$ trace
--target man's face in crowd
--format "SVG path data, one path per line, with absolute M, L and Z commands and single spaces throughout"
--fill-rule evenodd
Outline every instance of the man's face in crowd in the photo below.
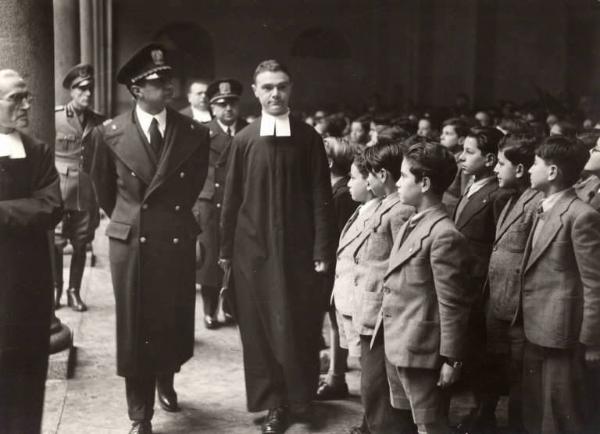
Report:
M 191 106 L 199 110 L 208 110 L 208 101 L 206 96 L 206 92 L 208 85 L 202 82 L 196 82 L 191 85 L 188 95 L 188 101 L 190 102 Z
M 273 116 L 283 115 L 289 111 L 289 102 L 292 86 L 289 76 L 285 73 L 281 71 L 264 71 L 256 76 L 255 82 L 252 86 L 255 96 L 260 102 L 263 110 L 267 113 Z
M 5 70 L 0 72 L 0 127 L 8 131 L 11 131 L 17 128 L 23 128 L 28 126 L 28 111 L 30 107 L 31 96 L 23 79 L 15 71 Z
M 367 143 L 369 136 L 369 132 L 364 130 L 362 122 L 352 122 L 351 126 L 350 135 L 351 140 L 356 143 Z
M 417 135 L 424 137 L 425 137 L 429 136 L 432 131 L 432 127 L 430 121 L 426 119 L 421 119 L 418 123 L 418 128 Z
M 442 132 L 440 138 L 440 142 L 445 148 L 451 149 L 459 145 L 459 137 L 453 125 L 447 125 L 443 127 Z
M 156 79 L 148 80 L 144 80 L 141 84 L 133 86 L 133 91 L 136 96 L 139 103 L 143 104 L 145 109 L 146 109 L 151 113 L 157 113 L 163 110 L 172 97 L 173 93 L 173 87 L 171 78 L 166 75 Z
M 225 125 L 230 125 L 234 124 L 238 117 L 239 113 L 239 104 L 238 100 L 233 98 L 228 99 L 219 101 L 211 104 L 212 113 L 216 119 Z
M 491 121 L 490 117 L 487 113 L 483 111 L 480 111 L 476 113 L 475 118 L 479 123 L 482 127 L 486 127 L 491 126 Z
M 75 87 L 71 89 L 70 93 L 72 104 L 76 110 L 81 110 L 89 108 L 91 106 L 93 93 L 93 87 L 92 83 L 82 87 Z

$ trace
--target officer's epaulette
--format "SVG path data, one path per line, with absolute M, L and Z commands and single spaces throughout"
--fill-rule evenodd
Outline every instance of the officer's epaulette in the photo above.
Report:
M 65 106 L 63 105 L 57 105 L 59 106 L 55 106 L 55 112 L 61 111 L 65 109 Z
M 108 118 L 110 119 L 105 120 L 102 125 L 104 126 L 108 126 L 113 120 L 112 118 Z

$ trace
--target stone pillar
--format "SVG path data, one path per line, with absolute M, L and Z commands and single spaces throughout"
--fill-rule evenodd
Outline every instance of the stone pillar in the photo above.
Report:
M 92 0 L 79 0 L 80 26 L 80 38 L 81 58 L 81 62 L 93 64 L 94 62 L 94 40 L 93 11 Z
M 79 0 L 53 0 L 54 10 L 54 49 L 55 57 L 54 61 L 55 81 L 55 101 L 57 105 L 67 102 L 69 98 L 69 94 L 62 86 L 62 81 L 67 72 L 75 65 L 80 62 L 80 43 L 79 20 Z
M 1 0 L 0 5 L 0 68 L 8 68 L 17 70 L 24 78 L 35 99 L 33 106 L 30 112 L 30 132 L 35 136 L 48 143 L 54 143 L 54 82 L 53 9 L 52 0 Z

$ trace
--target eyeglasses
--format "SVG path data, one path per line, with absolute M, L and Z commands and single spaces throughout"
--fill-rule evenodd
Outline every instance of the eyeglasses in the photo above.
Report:
M 19 105 L 23 105 L 24 103 L 31 104 L 33 100 L 33 97 L 30 92 L 25 91 L 23 92 L 15 92 L 4 97 L 0 101 L 4 101 L 11 104 Z

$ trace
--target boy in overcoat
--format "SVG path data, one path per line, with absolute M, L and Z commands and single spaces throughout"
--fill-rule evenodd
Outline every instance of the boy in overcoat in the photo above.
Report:
M 589 155 L 583 144 L 576 139 L 560 136 L 549 136 L 536 151 L 535 162 L 530 170 L 531 187 L 541 192 L 544 196 L 526 246 L 522 280 L 521 303 L 515 322 L 522 321 L 525 337 L 523 368 L 523 383 L 524 423 L 529 434 L 580 433 L 586 429 L 584 369 L 586 365 L 596 366 L 600 360 L 600 268 L 597 263 L 600 256 L 600 214 L 577 197 L 572 187 L 579 177 Z
M 372 346 L 376 341 L 379 333 L 383 332 L 385 353 L 394 407 L 411 411 L 420 433 L 447 433 L 448 400 L 444 389 L 457 381 L 466 354 L 468 318 L 473 298 L 467 279 L 469 256 L 465 238 L 455 227 L 441 202 L 442 196 L 456 174 L 455 158 L 448 150 L 439 144 L 424 142 L 412 145 L 404 156 L 398 186 L 402 203 L 415 207 L 416 213 L 400 229 L 391 251 L 388 268 L 383 281 L 383 298 L 381 311 L 373 335 Z

